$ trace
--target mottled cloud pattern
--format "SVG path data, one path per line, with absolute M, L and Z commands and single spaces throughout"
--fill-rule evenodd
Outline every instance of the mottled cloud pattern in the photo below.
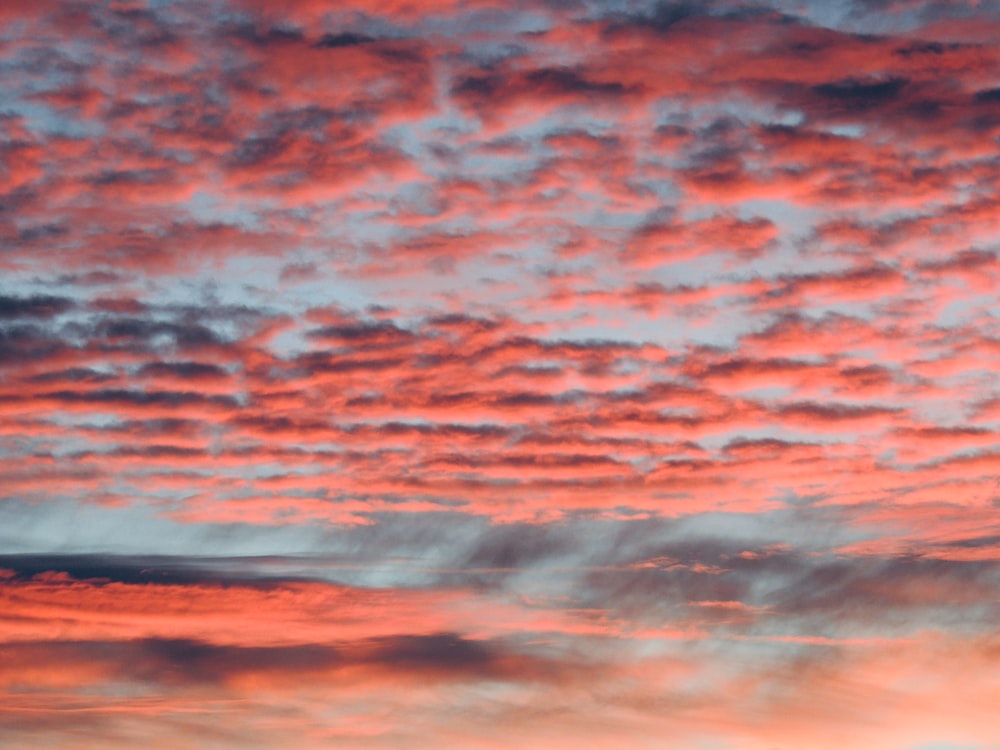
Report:
M 1000 3 L 990 0 L 705 1 L 264 0 L 6 0 L 0 13 L 0 745 L 21 748 L 561 748 L 999 750 L 1000 675 Z

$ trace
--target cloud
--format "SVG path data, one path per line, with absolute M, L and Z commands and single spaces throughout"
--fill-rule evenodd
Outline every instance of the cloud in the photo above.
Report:
M 72 308 L 74 304 L 72 300 L 61 297 L 38 295 L 32 297 L 22 298 L 4 296 L 0 298 L 0 318 L 6 319 L 29 318 L 51 318 Z
M 194 640 L 154 638 L 124 641 L 65 641 L 51 644 L 21 642 L 8 646 L 14 675 L 23 671 L 25 662 L 92 673 L 95 677 L 169 687 L 206 686 L 245 688 L 251 685 L 289 686 L 297 682 L 336 681 L 348 679 L 351 672 L 376 672 L 395 679 L 468 680 L 499 679 L 510 667 L 512 676 L 524 677 L 513 669 L 529 666 L 527 658 L 504 665 L 505 657 L 498 646 L 466 640 L 449 633 L 427 635 L 397 636 L 363 640 L 334 646 L 315 644 L 264 647 L 219 645 Z M 537 665 L 531 679 L 545 679 L 544 664 Z M 557 677 L 552 663 L 548 679 Z
M 213 4 L 45 0 L 2 7 L 0 149 L 0 544 L 26 554 L 0 556 L 0 742 L 15 746 L 194 746 L 404 748 L 653 746 L 667 736 L 683 747 L 912 747 L 927 741 L 988 745 L 995 650 L 998 477 L 996 140 L 1000 132 L 996 4 L 904 0 L 825 3 L 721 2 L 353 2 L 226 0 Z

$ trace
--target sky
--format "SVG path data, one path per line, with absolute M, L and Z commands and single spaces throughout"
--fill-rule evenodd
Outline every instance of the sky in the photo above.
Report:
M 1000 750 L 1000 2 L 909 0 L 282 0 L 4 0 L 0 5 L 0 746 L 28 750 L 282 750 L 561 750 Z

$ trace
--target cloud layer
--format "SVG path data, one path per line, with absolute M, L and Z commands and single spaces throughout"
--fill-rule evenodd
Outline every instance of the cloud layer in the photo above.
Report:
M 1000 5 L 994 2 L 597 2 L 457 0 L 328 3 L 321 0 L 186 2 L 4 2 L 0 18 L 0 741 L 19 747 L 194 747 L 419 748 L 561 747 L 795 748 L 996 749 L 1000 596 L 1000 320 L 1000 171 Z

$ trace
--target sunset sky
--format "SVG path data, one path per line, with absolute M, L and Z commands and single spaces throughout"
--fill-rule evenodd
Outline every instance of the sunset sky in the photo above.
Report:
M 0 747 L 16 750 L 1000 750 L 1000 3 L 996 0 L 705 0 L 0 0 Z

